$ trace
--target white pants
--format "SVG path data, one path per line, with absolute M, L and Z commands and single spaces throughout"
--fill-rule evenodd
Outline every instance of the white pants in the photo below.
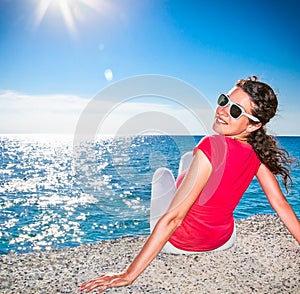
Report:
M 151 198 L 150 215 L 150 227 L 151 233 L 159 219 L 167 210 L 174 196 L 176 189 L 176 184 L 175 179 L 172 173 L 169 169 L 165 168 L 160 168 L 155 171 L 153 176 L 152 183 Z M 178 254 L 196 254 L 201 252 L 185 251 L 177 248 L 168 241 L 161 252 L 167 253 Z M 187 170 L 191 162 L 192 158 L 192 152 L 188 152 L 183 155 L 180 161 L 178 175 Z M 218 248 L 210 251 L 217 251 L 224 250 L 230 248 L 234 244 L 236 237 L 236 229 L 234 225 L 234 229 L 232 235 L 228 241 L 224 244 Z

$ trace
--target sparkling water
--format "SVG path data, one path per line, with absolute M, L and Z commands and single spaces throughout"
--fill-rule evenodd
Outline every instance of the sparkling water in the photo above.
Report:
M 46 135 L 0 135 L 1 164 L 0 185 L 0 254 L 12 251 L 21 252 L 44 249 L 75 246 L 80 244 L 118 238 L 124 236 L 140 236 L 149 234 L 149 214 L 152 174 L 158 167 L 165 166 L 171 169 L 176 177 L 180 156 L 185 152 L 191 150 L 202 137 L 182 136 L 145 136 L 112 138 L 106 137 L 74 147 L 72 136 Z M 235 211 L 235 218 L 243 218 L 259 213 L 274 213 L 255 178 Z M 300 213 L 299 181 L 300 167 L 293 169 L 292 176 L 295 185 L 287 198 L 299 217 Z M 299 159 L 300 137 L 278 137 L 280 144 Z

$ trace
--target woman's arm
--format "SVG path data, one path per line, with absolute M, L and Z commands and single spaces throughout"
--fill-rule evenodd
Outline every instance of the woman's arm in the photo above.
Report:
M 160 219 L 157 223 L 153 231 L 139 253 L 130 265 L 123 273 L 113 274 L 105 274 L 82 284 L 79 290 L 81 291 L 88 292 L 96 288 L 101 287 L 97 293 L 100 293 L 108 288 L 124 286 L 131 284 L 146 268 L 161 250 L 180 224 L 210 177 L 212 169 L 210 162 L 201 150 L 197 150 L 194 156 L 190 167 L 184 179 L 176 192 L 168 210 Z
M 291 233 L 300 245 L 300 223 L 296 215 L 284 196 L 281 190 L 277 180 L 273 173 L 262 163 L 256 175 L 256 176 L 263 190 L 266 195 L 268 200 L 273 208 Z

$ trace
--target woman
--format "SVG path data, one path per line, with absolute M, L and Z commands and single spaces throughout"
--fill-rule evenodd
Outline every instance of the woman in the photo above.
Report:
M 98 294 L 109 288 L 130 285 L 146 268 L 161 250 L 170 253 L 187 254 L 226 249 L 233 245 L 235 238 L 235 230 L 233 216 L 233 212 L 235 208 L 254 176 L 256 176 L 269 202 L 296 240 L 300 244 L 300 222 L 285 198 L 274 175 L 281 175 L 286 189 L 291 181 L 289 170 L 290 159 L 286 151 L 277 147 L 276 142 L 273 137 L 266 134 L 265 126 L 275 114 L 278 102 L 273 90 L 266 84 L 259 81 L 255 76 L 246 80 L 240 80 L 228 94 L 221 94 L 218 101 L 213 128 L 217 134 L 203 139 L 194 149 L 192 160 L 187 171 L 182 173 L 177 180 L 177 189 L 172 174 L 167 169 L 160 169 L 154 174 L 151 209 L 151 234 L 139 253 L 125 271 L 121 273 L 102 275 L 81 285 L 80 291 L 88 292 L 99 287 Z

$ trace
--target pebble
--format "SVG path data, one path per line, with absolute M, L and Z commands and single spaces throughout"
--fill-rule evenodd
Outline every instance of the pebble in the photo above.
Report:
M 237 240 L 235 245 L 226 251 L 206 253 L 194 255 L 181 255 L 159 254 L 156 258 L 140 277 L 130 287 L 110 289 L 106 293 L 189 293 L 205 294 L 214 293 L 300 293 L 300 247 L 281 222 L 275 215 L 258 215 L 237 221 Z M 139 251 L 147 237 L 124 237 L 117 240 L 109 241 L 102 241 L 98 243 L 83 245 L 74 248 L 58 249 L 20 254 L 12 253 L 0 256 L 0 293 L 56 293 L 77 293 L 79 284 L 104 272 L 111 271 L 120 271 L 124 269 Z

